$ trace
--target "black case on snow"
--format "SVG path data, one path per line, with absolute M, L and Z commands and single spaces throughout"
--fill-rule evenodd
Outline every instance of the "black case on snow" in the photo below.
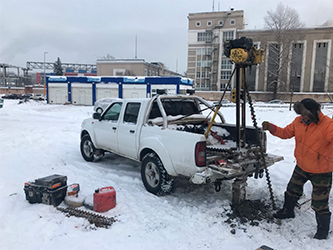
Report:
M 46 177 L 40 178 L 35 180 L 35 182 L 31 182 L 25 183 L 24 189 L 26 197 L 30 204 L 37 203 L 41 203 L 49 205 L 58 206 L 64 199 L 66 195 L 67 189 L 67 176 L 55 174 Z

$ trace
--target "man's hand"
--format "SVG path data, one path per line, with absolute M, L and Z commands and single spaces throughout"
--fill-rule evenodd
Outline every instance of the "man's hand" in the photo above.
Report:
M 265 130 L 271 131 L 272 127 L 270 123 L 266 121 L 265 120 L 262 124 L 262 129 Z

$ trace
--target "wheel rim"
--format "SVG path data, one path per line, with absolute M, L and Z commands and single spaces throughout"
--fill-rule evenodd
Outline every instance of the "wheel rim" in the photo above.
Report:
M 155 163 L 150 162 L 146 165 L 145 172 L 145 174 L 147 182 L 151 187 L 156 188 L 154 187 L 158 186 L 160 180 L 159 171 L 158 167 L 154 164 Z
M 88 140 L 84 142 L 83 148 L 84 154 L 88 157 L 92 157 L 94 153 L 94 150 L 93 145 L 91 141 Z
M 97 113 L 101 114 L 102 113 L 102 109 L 100 108 L 99 108 L 95 111 L 97 111 Z

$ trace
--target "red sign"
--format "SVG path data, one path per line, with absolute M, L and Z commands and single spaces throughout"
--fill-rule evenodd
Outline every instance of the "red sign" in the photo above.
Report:
M 36 83 L 37 85 L 41 84 L 41 73 L 36 73 Z

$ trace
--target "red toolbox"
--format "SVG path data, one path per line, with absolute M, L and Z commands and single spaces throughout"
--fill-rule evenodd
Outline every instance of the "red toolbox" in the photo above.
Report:
M 105 212 L 115 207 L 116 205 L 116 193 L 115 189 L 111 186 L 107 187 L 104 187 L 96 190 L 93 196 L 93 210 L 97 212 Z
M 63 201 L 66 195 L 67 187 L 67 177 L 62 175 L 55 174 L 53 175 L 42 178 L 36 179 L 35 182 L 29 182 L 25 183 L 24 188 L 26 198 L 31 204 L 36 203 L 41 203 L 50 205 L 57 206 Z

